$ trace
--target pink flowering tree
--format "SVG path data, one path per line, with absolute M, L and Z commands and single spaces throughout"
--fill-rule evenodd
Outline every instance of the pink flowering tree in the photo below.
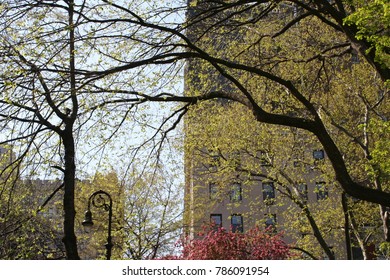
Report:
M 179 256 L 168 256 L 162 259 L 202 260 L 276 260 L 287 259 L 290 255 L 290 250 L 288 245 L 283 241 L 280 233 L 275 234 L 268 230 L 263 231 L 256 227 L 249 230 L 245 233 L 231 232 L 223 228 L 213 229 L 209 229 L 199 234 L 199 237 L 191 240 L 184 240 L 182 254 Z

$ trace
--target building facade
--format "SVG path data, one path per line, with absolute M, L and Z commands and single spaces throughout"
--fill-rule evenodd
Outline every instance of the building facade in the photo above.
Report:
M 205 226 L 221 226 L 228 230 L 243 232 L 256 226 L 272 232 L 283 232 L 285 240 L 300 250 L 299 258 L 336 258 L 343 259 L 347 257 L 349 228 L 345 223 L 345 210 L 342 205 L 342 191 L 338 186 L 326 154 L 316 139 L 308 133 L 296 129 L 259 124 L 250 113 L 246 112 L 240 104 L 219 98 L 193 107 L 187 116 L 185 126 L 185 170 L 186 174 L 185 193 L 185 224 L 188 234 L 193 237 Z M 211 7 L 218 4 L 211 1 L 188 1 L 188 36 L 193 43 L 210 54 L 230 61 L 239 63 L 241 59 L 246 61 L 257 54 L 248 51 L 251 41 L 246 37 L 250 35 L 248 26 L 242 31 L 239 20 L 232 11 L 223 11 L 222 6 L 209 13 Z M 187 62 L 185 77 L 185 94 L 190 95 L 206 94 L 215 91 L 224 91 L 231 95 L 240 94 L 238 89 L 226 73 L 200 60 L 192 59 Z M 283 100 L 283 93 L 278 89 L 273 89 L 264 81 L 253 81 L 248 77 L 233 71 L 229 75 L 237 77 L 238 82 L 243 83 L 250 80 L 246 87 L 256 91 L 256 98 L 270 111 L 292 114 Z M 279 8 L 250 27 L 276 28 L 280 20 L 287 20 L 299 11 L 292 6 Z M 265 45 L 263 49 L 257 51 L 261 60 L 271 53 L 271 45 Z M 355 239 L 351 241 L 355 258 L 359 258 L 359 247 Z M 243 11 L 239 16 L 251 18 L 254 8 L 247 15 Z

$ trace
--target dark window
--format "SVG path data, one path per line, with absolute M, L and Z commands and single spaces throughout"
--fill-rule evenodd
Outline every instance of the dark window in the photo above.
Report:
M 297 190 L 298 188 L 298 190 L 300 197 L 307 201 L 308 199 L 308 186 L 305 184 L 299 184 Z
M 275 195 L 275 191 L 274 184 L 273 182 L 267 182 L 262 184 L 263 190 L 263 200 L 269 205 L 274 204 Z
M 315 191 L 317 196 L 317 200 L 322 200 L 327 199 L 329 194 L 328 193 L 327 187 L 325 186 L 325 182 L 317 182 Z
M 352 52 L 351 57 L 351 62 L 352 64 L 356 64 L 360 63 L 360 60 L 358 54 L 356 52 Z
M 222 214 L 211 214 L 210 217 L 210 221 L 211 223 L 215 228 L 222 227 Z
M 317 160 L 319 160 L 324 159 L 325 155 L 324 150 L 314 150 L 313 153 L 313 158 Z
M 232 186 L 232 188 L 230 194 L 230 201 L 233 202 L 237 202 L 242 200 L 242 188 L 240 183 L 234 183 Z
M 274 232 L 276 232 L 276 214 L 266 214 L 265 224 L 265 228 L 267 229 L 271 229 Z
M 233 214 L 231 217 L 231 226 L 232 232 L 243 232 L 243 217 L 239 214 Z

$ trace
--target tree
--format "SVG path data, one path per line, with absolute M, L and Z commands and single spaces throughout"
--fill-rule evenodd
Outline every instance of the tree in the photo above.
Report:
M 183 246 L 182 253 L 179 257 L 166 256 L 165 259 L 203 260 L 280 260 L 289 258 L 291 254 L 289 248 L 282 240 L 280 234 L 275 235 L 267 231 L 262 231 L 258 228 L 251 229 L 246 233 L 234 233 L 223 228 L 211 229 L 206 227 L 204 232 L 199 234 L 197 238 L 183 241 Z
M 313 133 L 324 147 L 332 163 L 335 174 L 343 189 L 353 196 L 374 202 L 366 195 L 372 191 L 364 188 L 368 186 L 382 191 L 381 180 L 367 175 L 365 171 L 367 161 L 371 159 L 372 143 L 376 141 L 374 134 L 367 134 L 370 119 L 387 120 L 388 110 L 385 102 L 388 91 L 383 83 L 389 70 L 373 59 L 373 52 L 366 52 L 372 43 L 363 40 L 357 41 L 354 26 L 343 26 L 342 19 L 347 10 L 340 1 L 332 5 L 325 1 L 316 1 L 313 5 L 294 0 L 292 7 L 288 2 L 277 5 L 272 2 L 266 2 L 270 5 L 257 6 L 258 2 L 248 1 L 246 6 L 239 3 L 204 3 L 195 8 L 191 37 L 195 46 L 189 46 L 195 53 L 190 72 L 194 69 L 200 69 L 195 76 L 202 72 L 207 73 L 214 73 L 214 79 L 222 81 L 220 86 L 210 83 L 202 83 L 191 91 L 196 95 L 211 89 L 213 97 L 232 99 L 242 104 L 254 114 L 257 121 L 268 123 L 300 128 Z M 360 51 L 364 58 L 375 68 L 375 72 L 383 79 L 381 83 L 363 62 L 358 65 L 351 65 L 350 54 L 351 50 L 354 56 Z M 231 41 L 232 33 L 242 40 L 247 38 L 246 48 L 235 48 L 225 43 Z M 381 214 L 384 226 L 385 239 L 388 239 L 388 216 L 385 209 L 381 206 Z M 313 30 L 323 30 L 324 37 L 318 38 L 313 37 Z M 223 47 L 210 49 L 207 47 L 219 41 L 223 43 Z M 362 130 L 356 130 L 358 119 Z M 250 9 L 261 12 L 246 13 Z M 342 106 L 352 102 L 355 106 Z M 362 89 L 361 84 L 371 85 Z M 352 181 L 347 184 L 348 176 Z M 348 120 L 346 116 L 355 116 Z M 296 49 L 306 50 L 301 52 Z
M 219 92 L 214 95 L 224 98 L 232 99 L 241 103 L 253 113 L 257 121 L 274 124 L 300 128 L 313 133 L 324 147 L 333 165 L 338 180 L 346 192 L 356 197 L 374 202 L 387 204 L 387 193 L 380 198 L 379 192 L 374 189 L 369 189 L 354 181 L 347 167 L 340 150 L 328 131 L 326 119 L 322 109 L 326 109 L 321 98 L 308 88 L 302 87 L 301 79 L 295 80 L 299 77 L 289 76 L 289 71 L 280 72 L 282 66 L 286 67 L 293 66 L 294 60 L 286 59 L 285 63 L 279 61 L 276 56 L 276 52 L 282 53 L 280 49 L 270 50 L 269 57 L 274 58 L 261 69 L 261 65 L 255 66 L 246 64 L 247 61 L 232 60 L 214 56 L 206 51 L 196 49 L 197 46 L 189 46 L 199 53 L 192 55 L 206 61 L 226 78 L 226 82 L 230 82 L 239 90 L 237 94 Z M 277 43 L 279 48 L 285 47 L 279 42 L 285 40 L 284 36 L 288 36 L 287 31 L 294 32 L 295 28 L 290 28 L 290 22 L 302 21 L 302 24 L 307 21 L 323 28 L 332 36 L 340 35 L 342 40 L 348 40 L 343 43 L 335 45 L 330 42 L 321 47 L 320 42 L 313 46 L 324 50 L 318 50 L 325 55 L 319 56 L 309 52 L 305 54 L 306 58 L 301 58 L 296 65 L 306 64 L 306 68 L 311 62 L 313 68 L 310 72 L 317 71 L 319 79 L 312 80 L 316 83 L 327 77 L 321 61 L 329 59 L 329 65 L 334 64 L 333 60 L 342 56 L 343 52 L 331 53 L 336 49 L 344 50 L 357 40 L 349 34 L 350 30 L 342 24 L 342 18 L 338 19 L 338 25 L 330 22 L 324 14 L 331 10 L 336 10 L 338 6 L 332 6 L 326 1 L 318 1 L 312 6 L 307 6 L 303 3 L 297 3 L 301 8 L 306 8 L 307 12 L 293 18 L 284 25 L 283 32 L 275 32 L 270 35 L 261 33 L 250 47 L 254 48 L 260 44 L 260 40 L 267 40 L 271 37 L 275 42 L 271 47 Z M 297 104 L 292 108 L 293 112 L 272 110 L 265 107 L 258 101 L 257 92 L 252 92 L 249 84 L 245 84 L 240 80 L 244 72 L 261 81 L 264 81 L 278 89 L 287 89 L 288 95 L 283 95 L 285 104 Z M 213 8 L 203 11 L 200 17 L 206 17 L 219 9 L 223 10 L 225 14 L 221 14 L 221 22 L 229 20 L 234 9 L 245 9 L 239 3 L 233 4 L 218 4 Z M 248 18 L 242 17 L 235 25 L 242 26 L 256 20 L 260 22 L 261 18 L 252 18 L 249 14 Z M 383 76 L 388 71 L 383 71 L 381 67 L 374 62 L 372 62 L 376 67 L 376 72 Z M 221 28 L 220 36 L 224 35 L 225 25 L 218 26 L 215 22 L 214 29 Z M 258 8 L 266 14 L 271 13 L 265 8 L 258 7 L 253 4 L 253 10 Z M 272 65 L 279 65 L 275 73 L 270 70 Z M 383 98 L 378 101 L 383 107 Z M 341 16 L 330 13 L 330 17 Z M 272 100 L 279 104 L 282 100 Z M 276 97 L 281 97 L 281 91 Z M 387 91 L 382 87 L 381 92 Z M 358 41 L 362 45 L 367 43 Z M 319 87 L 318 92 L 323 92 Z M 363 53 L 367 59 L 367 54 Z M 334 108 L 340 109 L 340 106 Z
M 59 234 L 62 228 L 59 224 L 58 205 L 56 205 L 56 201 L 60 196 L 62 186 L 60 181 L 22 180 L 18 179 L 18 166 L 14 164 L 13 159 L 14 155 L 11 147 L 2 147 L 0 154 L 0 164 L 3 168 L 1 173 L 0 188 L 0 207 L 1 211 L 0 224 L 0 259 L 59 259 L 64 258 L 64 249 Z
M 132 68 L 143 67 L 148 71 L 152 71 L 148 65 L 155 60 L 149 58 L 154 46 L 145 47 L 143 41 L 123 32 L 136 33 L 136 37 L 143 38 L 143 31 L 128 23 L 117 24 L 105 19 L 114 14 L 119 16 L 114 5 L 108 1 L 9 1 L 0 3 L 1 22 L 0 62 L 2 66 L 0 74 L 0 99 L 2 131 L 4 135 L 0 141 L 0 145 L 12 144 L 16 155 L 14 163 L 20 166 L 20 176 L 39 176 L 45 172 L 53 176 L 62 176 L 64 184 L 63 202 L 64 218 L 64 243 L 68 259 L 79 259 L 75 231 L 75 195 L 76 167 L 81 158 L 80 146 L 99 151 L 106 143 L 112 141 L 121 124 L 131 121 L 138 113 L 129 114 L 135 103 L 128 109 L 119 109 L 120 118 L 111 118 L 110 114 L 129 94 L 120 91 L 122 84 L 130 80 L 134 82 L 141 81 L 147 75 L 141 75 L 139 70 L 130 73 Z M 102 138 L 95 142 L 91 134 L 96 128 Z M 152 80 L 146 79 L 137 85 L 148 84 L 148 88 L 152 90 Z M 135 16 L 128 10 L 122 10 L 128 15 Z M 117 73 L 129 70 L 125 76 Z M 155 87 L 161 86 L 154 79 Z M 155 39 L 162 38 L 156 34 Z
M 388 193 L 364 186 L 352 178 L 342 154 L 331 134 L 327 129 L 328 124 L 325 119 L 319 105 L 323 103 L 318 93 L 310 91 L 300 85 L 302 80 L 288 74 L 292 72 L 271 72 L 273 64 L 293 66 L 295 62 L 299 65 L 312 64 L 310 72 L 317 71 L 319 79 L 314 79 L 315 84 L 321 83 L 326 76 L 322 61 L 329 62 L 331 66 L 337 58 L 344 57 L 349 61 L 351 49 L 355 49 L 373 66 L 374 70 L 384 82 L 389 72 L 376 62 L 371 55 L 365 52 L 371 45 L 368 41 L 356 39 L 356 27 L 343 25 L 343 20 L 347 15 L 347 5 L 340 2 L 333 5 L 326 1 L 319 0 L 311 4 L 295 1 L 286 3 L 293 3 L 304 11 L 300 13 L 292 13 L 292 17 L 284 17 L 284 21 L 279 21 L 280 17 L 273 17 L 274 21 L 279 22 L 280 28 L 271 34 L 261 34 L 256 38 L 262 40 L 270 40 L 273 46 L 277 45 L 269 54 L 277 52 L 283 45 L 278 43 L 295 30 L 293 24 L 299 22 L 308 22 L 324 29 L 333 38 L 340 37 L 335 44 L 333 39 L 326 43 L 317 42 L 314 49 L 307 53 L 304 58 L 297 61 L 290 59 L 280 62 L 273 56 L 267 67 L 252 65 L 245 60 L 233 60 L 234 54 L 230 54 L 223 57 L 207 48 L 210 44 L 203 45 L 202 39 L 207 43 L 211 37 L 215 40 L 219 35 L 221 39 L 227 32 L 226 27 L 235 29 L 244 26 L 255 36 L 255 24 L 275 12 L 280 8 L 284 9 L 283 3 L 266 2 L 262 5 L 256 1 L 214 3 L 214 1 L 200 1 L 195 5 L 196 15 L 188 21 L 186 28 L 195 27 L 204 31 L 197 37 L 192 31 L 188 37 L 168 24 L 159 25 L 142 19 L 118 4 L 111 3 L 112 7 L 130 16 L 128 19 L 111 18 L 104 21 L 113 23 L 125 22 L 137 25 L 151 31 L 159 31 L 164 35 L 168 36 L 169 40 L 166 44 L 159 45 L 161 51 L 173 47 L 174 51 L 151 57 L 147 63 L 152 64 L 156 63 L 167 64 L 189 58 L 200 61 L 212 68 L 232 86 L 237 92 L 216 91 L 210 88 L 199 96 L 172 96 L 172 94 L 148 95 L 122 88 L 121 93 L 133 94 L 139 97 L 134 100 L 130 99 L 122 99 L 114 102 L 144 102 L 148 101 L 165 102 L 175 101 L 184 102 L 189 105 L 205 100 L 220 98 L 227 99 L 241 103 L 246 109 L 253 113 L 256 121 L 302 129 L 310 132 L 316 136 L 325 149 L 335 170 L 337 178 L 343 189 L 352 196 L 373 202 L 388 205 Z M 263 106 L 259 103 L 255 94 L 248 86 L 241 81 L 243 74 L 250 75 L 260 81 L 265 81 L 276 88 L 288 93 L 284 102 L 294 104 L 294 117 L 291 113 L 273 111 Z M 112 74 L 129 69 L 135 66 L 129 65 L 95 73 L 90 75 Z M 377 82 L 378 90 L 382 91 L 375 110 L 380 106 L 384 106 L 384 99 L 386 90 L 381 82 Z M 245 50 L 249 50 L 249 54 L 261 41 L 254 40 L 246 45 Z M 187 110 L 188 105 L 175 112 L 180 116 Z M 202 36 L 213 29 L 212 37 Z M 337 123 L 330 124 L 333 129 L 337 128 Z M 107 87 L 106 92 L 115 91 Z M 338 131 L 346 133 L 339 126 Z M 286 45 L 290 49 L 294 45 Z M 179 47 L 187 47 L 183 51 Z M 309 28 L 307 35 L 311 35 Z M 195 12 L 189 11 L 192 16 Z M 202 25 L 197 24 L 202 20 Z M 310 43 L 309 38 L 306 43 Z M 138 65 L 144 63 L 140 61 Z
M 53 164 L 63 172 L 64 190 L 63 208 L 64 212 L 64 241 L 68 259 L 78 259 L 74 226 L 75 212 L 74 199 L 75 177 L 75 146 L 74 127 L 79 111 L 79 104 L 76 73 L 76 54 L 75 5 L 74 1 L 66 1 L 62 3 L 18 1 L 6 1 L 1 3 L 1 62 L 3 66 L 1 73 L 1 115 L 7 137 L 1 144 L 12 143 L 20 150 L 15 161 L 20 163 L 33 153 L 33 158 L 44 161 L 47 152 L 44 148 L 59 149 L 60 164 Z M 52 153 L 49 161 L 55 162 L 59 160 Z
M 74 199 L 76 155 L 75 139 L 83 134 L 77 129 L 89 126 L 88 119 L 97 121 L 96 112 L 120 113 L 120 121 L 95 123 L 100 127 L 114 127 L 113 131 L 143 104 L 151 102 L 180 102 L 180 106 L 174 108 L 156 130 L 163 132 L 160 139 L 165 139 L 193 105 L 216 98 L 234 101 L 242 105 L 242 109 L 253 114 L 253 121 L 296 128 L 307 131 L 316 137 L 326 152 L 342 189 L 351 196 L 381 205 L 381 212 L 384 228 L 389 228 L 386 207 L 390 207 L 390 195 L 377 172 L 374 178 L 357 167 L 365 163 L 375 169 L 371 161 L 371 149 L 378 137 L 370 132 L 371 120 L 386 121 L 388 114 L 387 100 L 388 90 L 384 83 L 389 77 L 388 67 L 376 59 L 376 49 L 372 40 L 357 37 L 359 28 L 354 22 L 346 26 L 343 20 L 357 8 L 354 2 L 317 0 L 310 2 L 296 0 L 290 1 L 268 1 L 247 0 L 243 1 L 204 1 L 190 2 L 189 21 L 179 21 L 180 14 L 185 6 L 177 6 L 142 12 L 133 4 L 111 1 L 4 1 L 1 5 L 1 99 L 2 125 L 8 136 L 1 144 L 21 142 L 17 163 L 32 154 L 38 162 L 55 166 L 64 173 L 64 239 L 68 259 L 78 259 L 78 254 L 74 226 L 75 210 Z M 168 93 L 165 86 L 186 58 L 213 71 L 213 75 L 224 81 L 225 88 L 205 86 L 188 96 L 182 96 L 174 91 Z M 243 43 L 238 51 L 221 53 L 214 42 L 231 42 L 231 30 L 238 30 Z M 350 89 L 344 78 L 332 75 L 339 69 L 349 71 L 356 79 Z M 359 56 L 361 64 L 346 68 L 352 53 Z M 304 52 L 298 52 L 302 46 L 298 30 L 305 30 Z M 267 104 L 262 98 L 270 88 L 273 94 Z M 154 72 L 159 79 L 150 79 L 141 73 Z M 312 36 L 315 30 L 323 30 L 324 37 Z M 261 28 L 270 21 L 273 29 Z M 354 129 L 361 120 L 360 130 Z M 348 109 L 358 109 L 350 115 Z M 388 52 L 383 48 L 381 56 Z
M 345 23 L 348 25 L 354 25 L 358 29 L 356 38 L 360 40 L 364 40 L 370 43 L 373 46 L 365 51 L 368 53 L 374 53 L 374 59 L 378 64 L 382 64 L 384 69 L 389 68 L 390 64 L 389 56 L 390 38 L 386 31 L 390 26 L 390 21 L 388 12 L 389 8 L 389 4 L 388 1 L 379 0 L 369 1 L 362 2 L 356 1 L 355 5 L 359 8 L 345 18 Z
M 156 170 L 145 170 L 141 172 L 134 169 L 126 180 L 125 217 L 123 224 L 123 229 L 125 236 L 125 258 L 136 259 L 154 259 L 171 252 L 174 244 L 179 239 L 182 232 L 182 222 L 183 202 L 182 187 L 175 182 L 174 176 L 168 176 L 168 172 L 164 172 L 159 168 Z
M 357 127 L 356 120 L 366 112 L 374 113 L 371 105 L 378 101 L 380 118 L 385 117 L 387 109 L 381 98 L 382 93 L 377 100 L 377 93 L 384 89 L 366 86 L 364 91 L 357 87 L 369 79 L 376 86 L 375 80 L 366 65 L 352 65 L 348 55 L 344 61 L 338 52 L 332 53 L 330 45 L 343 39 L 315 19 L 304 20 L 284 33 L 281 40 L 271 41 L 272 35 L 280 36 L 279 31 L 291 21 L 298 19 L 296 7 L 286 6 L 263 19 L 259 19 L 258 25 L 245 22 L 244 17 L 229 19 L 228 5 L 216 4 L 214 12 L 219 11 L 222 19 L 217 23 L 208 17 L 210 25 L 203 26 L 204 20 L 191 30 L 194 37 L 200 34 L 194 41 L 212 56 L 240 63 L 241 71 L 234 71 L 228 66 L 219 72 L 226 71 L 226 80 L 209 64 L 190 60 L 188 79 L 188 88 L 191 93 L 197 95 L 210 89 L 225 92 L 231 96 L 235 94 L 239 95 L 233 86 L 227 86 L 230 80 L 236 79 L 258 105 L 277 114 L 283 113 L 289 117 L 304 114 L 304 110 L 297 104 L 293 102 L 283 89 L 252 73 L 247 75 L 244 69 L 249 64 L 258 68 L 262 67 L 279 77 L 286 77 L 296 83 L 302 93 L 306 91 L 311 103 L 318 107 L 324 124 L 336 127 L 340 131 L 330 128 L 331 134 L 337 141 L 337 145 L 342 149 L 345 162 L 350 161 L 349 172 L 358 180 L 364 181 L 366 164 L 359 157 L 364 158 L 354 145 L 350 145 L 351 138 L 369 153 L 372 148 L 358 140 L 363 134 Z M 333 228 L 342 237 L 341 195 L 335 200 L 340 210 L 332 219 L 328 218 L 322 220 L 336 222 L 325 227 L 320 217 L 331 212 L 310 213 L 310 208 L 295 193 L 300 183 L 309 177 L 313 167 L 322 173 L 323 180 L 330 182 L 335 181 L 333 173 L 327 164 L 317 165 L 310 152 L 315 148 L 319 148 L 320 144 L 308 134 L 278 127 L 271 127 L 255 124 L 248 114 L 243 113 L 244 107 L 221 101 L 197 107 L 189 117 L 187 138 L 191 156 L 199 156 L 194 161 L 210 165 L 215 156 L 219 157 L 219 177 L 223 178 L 225 187 L 221 191 L 222 196 L 228 194 L 229 183 L 238 178 L 234 156 L 235 152 L 244 153 L 240 163 L 242 172 L 280 182 L 280 191 L 298 204 L 300 215 L 304 214 L 308 217 L 317 240 L 330 258 L 332 254 L 322 234 Z M 261 166 L 262 159 L 257 155 L 258 151 L 263 151 L 269 165 L 267 175 Z M 329 47 L 329 53 L 315 63 L 316 55 Z M 323 32 L 322 38 L 314 38 L 312 31 L 320 28 Z M 209 11 L 200 7 L 200 17 L 205 16 Z M 357 106 L 341 106 L 354 100 Z M 322 224 L 326 231 L 321 232 L 316 223 Z M 297 159 L 302 167 L 298 169 L 293 164 Z M 355 98 L 346 92 L 352 90 L 359 98 Z M 357 117 L 346 121 L 345 115 Z M 241 29 L 240 20 L 242 24 L 248 23 L 246 28 Z M 343 126 L 338 125 L 336 119 L 342 120 Z M 340 106 L 334 106 L 333 101 L 339 102 Z M 309 151 L 309 157 L 302 156 Z M 346 160 L 348 154 L 352 156 Z M 209 49 L 210 44 L 214 49 Z M 237 39 L 231 42 L 231 38 Z M 300 49 L 305 51 L 296 52 Z
M 326 156 L 321 159 L 315 159 L 312 152 L 321 146 L 310 135 L 290 129 L 276 129 L 272 126 L 252 123 L 249 112 L 241 110 L 241 106 L 233 103 L 221 105 L 218 101 L 192 109 L 187 115 L 187 124 L 189 128 L 186 134 L 186 147 L 192 167 L 187 173 L 193 193 L 188 194 L 188 204 L 192 207 L 186 211 L 194 213 L 185 221 L 192 225 L 190 219 L 194 219 L 198 222 L 208 218 L 208 213 L 220 213 L 219 205 L 223 205 L 232 213 L 241 213 L 247 220 L 246 224 L 256 221 L 257 226 L 265 222 L 262 214 L 272 212 L 278 217 L 278 229 L 282 229 L 287 237 L 299 247 L 320 259 L 324 254 L 329 258 L 345 258 L 345 247 L 342 243 L 344 228 L 341 203 L 341 196 Z M 256 189 L 261 189 L 262 182 L 272 182 L 275 189 L 274 197 L 270 203 L 263 201 L 263 194 Z M 317 182 L 324 182 L 331 198 L 318 202 L 315 197 Z M 232 188 L 235 184 L 240 187 L 239 199 L 232 199 Z M 214 185 L 213 192 L 209 189 L 210 185 Z
M 100 189 L 109 193 L 113 201 L 112 233 L 114 246 L 112 252 L 112 259 L 153 259 L 168 253 L 172 253 L 173 243 L 177 241 L 181 233 L 182 225 L 181 219 L 182 213 L 182 201 L 181 186 L 174 182 L 174 177 L 171 173 L 169 177 L 166 169 L 164 174 L 161 169 L 152 169 L 141 172 L 134 170 L 120 180 L 114 171 L 105 174 L 97 173 L 89 180 L 84 180 L 77 183 L 78 189 L 76 193 L 77 201 L 77 225 L 76 230 L 79 239 L 80 255 L 83 259 L 104 259 L 106 251 L 104 245 L 107 241 L 107 212 L 101 208 L 91 207 L 94 222 L 93 231 L 85 234 L 81 224 L 84 219 L 84 215 L 89 197 L 93 192 Z

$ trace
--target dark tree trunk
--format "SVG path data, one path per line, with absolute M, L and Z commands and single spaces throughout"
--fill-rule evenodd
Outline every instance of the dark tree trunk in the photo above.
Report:
M 298 203 L 298 205 L 303 211 L 308 220 L 313 231 L 313 233 L 315 237 L 327 256 L 330 260 L 335 260 L 335 256 L 333 252 L 323 237 L 320 230 L 317 225 L 315 220 L 311 214 L 307 206 L 303 205 L 302 203 Z
M 65 189 L 63 202 L 64 214 L 64 236 L 63 240 L 65 245 L 67 259 L 75 260 L 80 259 L 77 248 L 77 239 L 74 231 L 75 221 L 75 208 L 74 199 L 76 171 L 75 158 L 75 145 L 73 133 L 73 125 L 77 117 L 78 105 L 76 86 L 75 61 L 75 32 L 73 15 L 74 17 L 74 1 L 69 1 L 68 5 L 69 5 L 69 58 L 70 73 L 69 77 L 70 85 L 70 93 L 72 104 L 72 111 L 64 117 L 65 129 L 63 130 L 61 135 L 64 147 L 65 154 L 64 157 L 64 189 Z
M 65 151 L 64 159 L 65 163 L 64 174 L 64 196 L 63 200 L 64 220 L 64 234 L 63 241 L 65 245 L 66 255 L 67 259 L 71 260 L 75 260 L 80 259 L 77 248 L 77 241 L 76 236 L 74 231 L 75 221 L 75 209 L 74 200 L 75 178 L 75 146 L 72 131 L 68 132 L 66 130 L 62 137 L 63 142 Z

